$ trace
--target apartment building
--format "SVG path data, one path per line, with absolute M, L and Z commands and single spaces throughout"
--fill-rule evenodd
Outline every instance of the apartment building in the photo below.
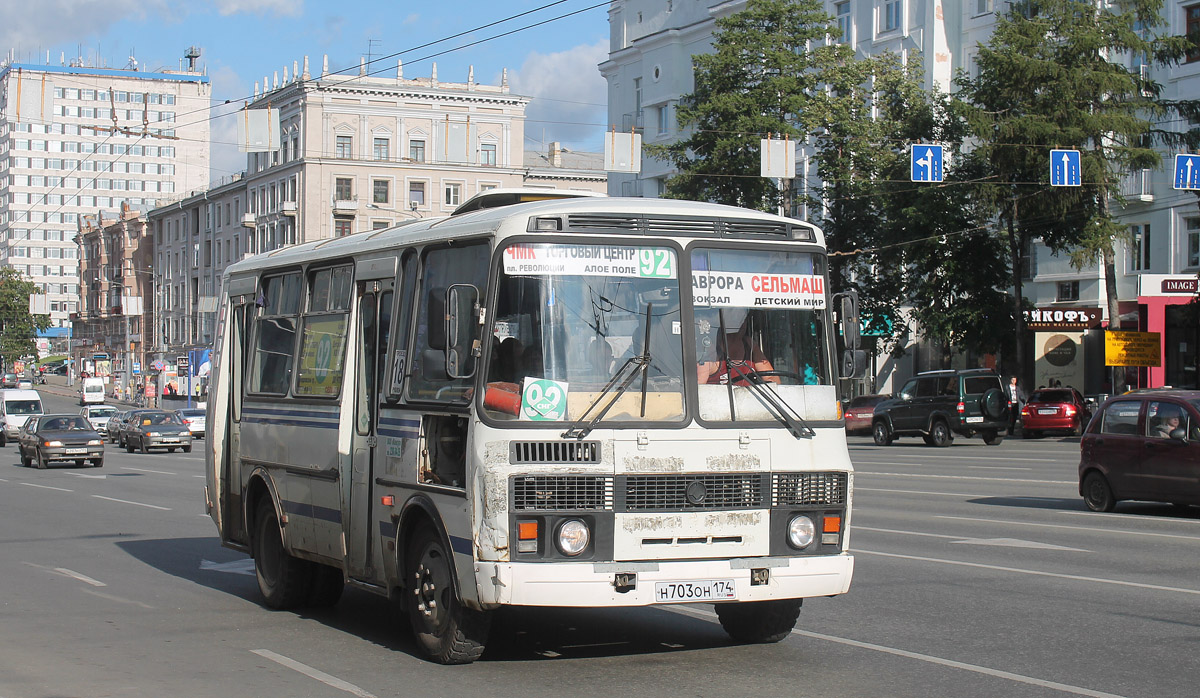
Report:
M 123 202 L 136 210 L 148 210 L 165 198 L 205 185 L 209 177 L 209 127 L 210 85 L 208 77 L 195 69 L 150 71 L 89 67 L 78 61 L 70 65 L 42 65 L 14 62 L 0 62 L 0 186 L 0 264 L 16 268 L 40 286 L 48 297 L 52 326 L 67 326 L 71 314 L 78 312 L 83 286 L 79 273 L 79 248 L 74 240 L 83 216 L 120 218 Z M 29 84 L 35 84 L 47 108 L 42 112 L 27 103 L 22 111 L 19 96 Z
M 1130 228 L 1131 243 L 1120 245 L 1117 283 L 1123 327 L 1163 333 L 1162 366 L 1129 374 L 1134 383 L 1146 386 L 1169 385 L 1200 388 L 1200 329 L 1183 308 L 1196 294 L 1195 280 L 1200 268 L 1200 213 L 1194 193 L 1172 189 L 1171 153 L 1165 153 L 1165 169 L 1129 172 L 1122 185 L 1127 204 L 1120 214 Z M 609 84 L 609 122 L 618 129 L 639 128 L 647 144 L 672 142 L 681 138 L 675 112 L 680 97 L 693 92 L 692 55 L 711 51 L 715 20 L 745 8 L 746 0 L 614 0 L 609 8 L 610 54 L 598 68 Z M 950 91 L 955 71 L 977 72 L 978 45 L 990 37 L 998 14 L 1010 6 L 1006 0 L 825 0 L 826 10 L 842 29 L 841 39 L 863 57 L 888 50 L 923 64 L 926 88 Z M 1064 255 L 1056 255 L 1037 243 L 1026 254 L 1024 294 L 1039 310 L 1050 309 L 1050 323 L 1038 322 L 1029 349 L 1036 362 L 1031 379 L 1038 383 L 1057 379 L 1092 394 L 1111 391 L 1112 372 L 1104 367 L 1103 334 L 1095 330 L 1109 321 L 1101 265 L 1076 271 Z M 608 190 L 612 195 L 659 196 L 674 170 L 665 162 L 644 158 L 639 174 L 611 173 Z M 1167 69 L 1153 69 L 1130 57 L 1124 59 L 1162 84 L 1165 99 L 1188 99 L 1200 94 L 1200 53 L 1186 63 Z M 941 366 L 942 353 L 913 344 L 915 350 L 899 360 L 884 356 L 871 389 L 885 391 L 916 371 Z M 1166 0 L 1164 8 L 1167 32 L 1180 35 L 1200 33 L 1200 1 Z M 1099 318 L 1090 326 L 1056 317 L 1053 311 L 1076 312 L 1071 317 Z M 796 162 L 799 179 L 812 176 L 802 149 Z M 983 357 L 957 357 L 954 362 L 985 361 Z M 802 219 L 809 213 L 801 208 L 793 213 Z M 1059 365 L 1069 353 L 1071 361 Z

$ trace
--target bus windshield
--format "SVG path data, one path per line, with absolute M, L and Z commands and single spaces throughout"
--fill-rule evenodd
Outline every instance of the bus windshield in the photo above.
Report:
M 764 409 L 761 391 L 748 390 L 757 379 L 799 413 L 806 412 L 803 386 L 833 385 L 826 344 L 826 299 L 822 261 L 811 253 L 764 250 L 696 248 L 691 253 L 699 409 L 701 420 L 759 420 L 772 418 Z
M 684 417 L 682 338 L 677 252 L 669 246 L 524 243 L 505 247 L 495 306 L 491 354 L 486 376 L 485 411 L 494 419 L 559 422 L 577 419 L 598 402 L 591 414 L 608 408 L 601 423 L 680 421 Z M 621 391 L 620 384 L 604 390 L 614 376 L 627 375 L 636 367 L 625 364 L 647 353 L 650 357 L 644 387 L 641 373 Z

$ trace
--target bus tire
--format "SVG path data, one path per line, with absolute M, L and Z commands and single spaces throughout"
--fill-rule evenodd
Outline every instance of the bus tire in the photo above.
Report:
M 312 563 L 313 570 L 308 605 L 312 607 L 332 607 L 339 601 L 344 589 L 344 577 L 341 569 L 327 565 L 316 563 Z
M 715 609 L 722 627 L 733 640 L 740 643 L 754 644 L 777 643 L 789 635 L 795 625 L 802 606 L 802 599 L 782 599 L 765 601 L 715 604 Z
M 415 533 L 408 546 L 408 558 L 405 566 L 407 581 L 404 606 L 419 647 L 431 659 L 442 664 L 465 664 L 473 662 L 482 655 L 490 628 L 490 615 L 464 607 L 458 600 L 453 584 L 454 567 L 452 558 L 436 531 L 429 525 L 422 525 Z
M 270 499 L 265 496 L 259 504 L 255 522 L 255 535 L 253 541 L 253 554 L 258 585 L 267 607 L 282 610 L 299 606 L 308 599 L 312 571 L 308 562 L 291 556 L 283 546 L 282 535 L 275 511 Z

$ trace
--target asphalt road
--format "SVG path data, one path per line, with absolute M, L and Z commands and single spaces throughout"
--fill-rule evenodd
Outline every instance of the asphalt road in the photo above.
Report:
M 13 445 L 0 450 L 0 698 L 91 696 L 418 696 L 440 695 L 815 696 L 1196 696 L 1200 667 L 1200 509 L 1182 513 L 1167 505 L 1122 503 L 1115 514 L 1086 513 L 1076 489 L 1077 442 L 1068 439 L 1008 440 L 996 448 L 962 438 L 946 449 L 933 449 L 912 438 L 882 449 L 854 436 L 851 449 L 857 470 L 851 544 L 858 565 L 849 595 L 808 601 L 793 636 L 774 646 L 732 646 L 708 606 L 679 606 L 634 610 L 506 610 L 498 614 L 485 657 L 469 667 L 441 667 L 419 659 L 406 627 L 384 599 L 350 588 L 336 608 L 317 612 L 272 612 L 261 605 L 249 560 L 217 544 L 212 524 L 203 512 L 202 454 L 129 454 L 110 447 L 102 470 L 61 466 L 43 471 L 21 468 Z M 47 395 L 49 409 L 78 411 L 72 399 Z

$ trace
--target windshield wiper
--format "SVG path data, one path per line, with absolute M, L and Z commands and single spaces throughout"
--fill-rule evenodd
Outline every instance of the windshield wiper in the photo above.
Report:
M 641 416 L 645 417 L 646 380 L 651 358 L 649 353 L 650 335 L 650 323 L 652 304 L 648 304 L 646 312 L 646 330 L 643 353 L 627 359 L 571 427 L 561 434 L 561 438 L 581 440 L 589 434 L 628 388 L 640 372 L 642 376 Z M 605 407 L 588 421 L 588 416 L 615 387 L 616 391 Z
M 766 379 L 761 376 L 750 361 L 741 361 L 738 368 L 745 371 L 746 383 L 760 400 L 777 419 L 788 428 L 789 432 L 797 439 L 814 437 L 816 433 L 805 421 L 774 389 Z M 731 369 L 730 373 L 731 379 L 733 374 Z

